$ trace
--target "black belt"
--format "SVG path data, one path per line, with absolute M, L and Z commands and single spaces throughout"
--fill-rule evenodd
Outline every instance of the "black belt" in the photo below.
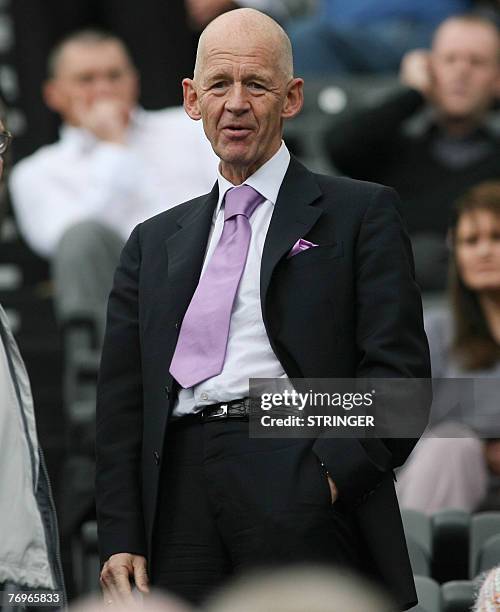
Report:
M 250 412 L 250 398 L 244 398 L 227 402 L 223 402 L 207 406 L 204 407 L 198 414 L 201 421 L 206 422 L 236 418 L 248 420 Z

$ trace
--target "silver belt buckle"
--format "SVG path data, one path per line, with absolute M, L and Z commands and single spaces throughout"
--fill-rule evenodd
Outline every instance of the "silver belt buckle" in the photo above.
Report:
M 228 405 L 226 404 L 221 404 L 216 412 L 212 413 L 210 416 L 214 418 L 218 418 L 222 417 L 227 416 L 228 412 Z

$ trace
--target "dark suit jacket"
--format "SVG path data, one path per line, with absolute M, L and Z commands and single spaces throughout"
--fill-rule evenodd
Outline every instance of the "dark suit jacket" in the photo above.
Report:
M 427 343 L 423 327 L 419 289 L 414 281 L 411 250 L 396 207 L 397 197 L 391 189 L 369 183 L 312 174 L 293 157 L 281 188 L 265 242 L 261 267 L 261 298 L 263 318 L 271 345 L 289 377 L 343 378 L 364 377 L 430 377 L 430 368 Z M 149 555 L 154 524 L 162 452 L 169 411 L 175 399 L 176 387 L 168 371 L 182 320 L 199 279 L 218 193 L 216 184 L 212 192 L 169 210 L 137 226 L 124 248 L 109 301 L 107 326 L 98 387 L 97 420 L 97 507 L 101 556 L 103 560 L 118 551 Z M 366 553 L 380 579 L 385 582 L 403 608 L 416 600 L 391 470 L 406 459 L 416 440 L 332 439 L 319 437 L 312 448 L 331 472 L 344 502 L 355 514 L 366 539 Z M 299 237 L 320 245 L 287 260 L 286 256 Z

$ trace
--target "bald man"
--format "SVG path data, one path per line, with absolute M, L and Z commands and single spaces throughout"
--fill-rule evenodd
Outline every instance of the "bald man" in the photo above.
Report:
M 416 600 L 391 470 L 405 460 L 414 443 L 408 440 L 306 439 L 256 439 L 248 436 L 250 378 L 429 377 L 429 358 L 408 240 L 396 210 L 394 192 L 381 186 L 312 174 L 290 155 L 282 139 L 283 122 L 299 113 L 303 100 L 303 79 L 294 77 L 291 45 L 283 30 L 271 19 L 252 9 L 238 9 L 214 20 L 201 35 L 193 79 L 183 80 L 185 108 L 192 120 L 200 121 L 220 161 L 217 179 L 212 191 L 138 225 L 123 250 L 109 302 L 107 327 L 98 388 L 97 425 L 97 506 L 104 594 L 110 604 L 130 595 L 131 583 L 147 593 L 149 581 L 197 603 L 234 573 L 256 566 L 303 561 L 329 562 L 369 574 L 385 585 L 404 609 Z

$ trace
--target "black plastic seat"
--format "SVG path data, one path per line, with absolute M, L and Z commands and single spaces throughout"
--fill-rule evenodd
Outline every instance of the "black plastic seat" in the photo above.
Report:
M 471 515 L 464 511 L 451 509 L 436 512 L 431 519 L 433 538 L 433 552 L 431 566 L 432 576 L 440 583 L 456 580 L 465 580 L 469 578 L 469 538 Z

